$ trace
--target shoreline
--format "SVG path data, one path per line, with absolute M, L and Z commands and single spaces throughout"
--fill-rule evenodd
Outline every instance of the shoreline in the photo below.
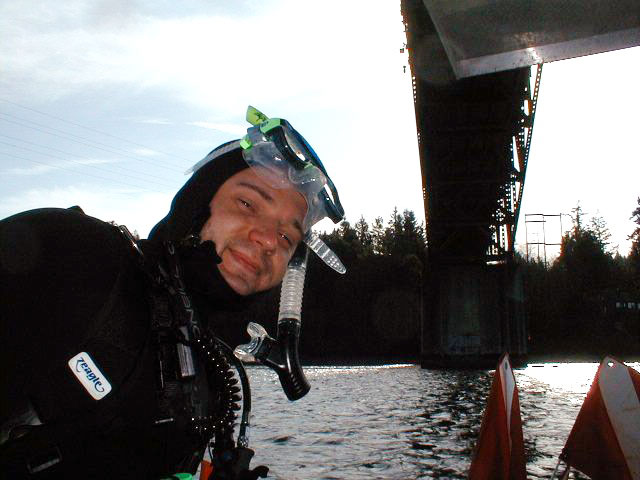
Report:
M 303 367 L 336 366 L 374 366 L 395 365 L 399 364 L 404 365 L 420 365 L 420 361 L 418 357 L 410 356 L 379 356 L 357 357 L 341 357 L 323 358 L 309 358 L 302 361 Z M 599 363 L 604 359 L 606 355 L 601 356 L 594 354 L 531 354 L 523 357 L 516 368 L 524 368 L 529 365 L 542 364 L 585 363 Z M 621 355 L 609 354 L 608 355 L 623 363 L 631 363 L 640 362 L 640 355 Z M 438 367 L 438 369 L 459 369 L 460 367 L 452 366 L 450 367 Z M 480 365 L 477 369 L 486 369 Z

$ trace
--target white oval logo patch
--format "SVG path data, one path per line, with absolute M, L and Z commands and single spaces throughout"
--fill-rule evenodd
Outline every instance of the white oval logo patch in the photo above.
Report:
M 103 398 L 110 392 L 112 388 L 109 382 L 90 357 L 86 352 L 81 352 L 69 360 L 68 364 L 71 370 L 78 379 L 82 385 L 95 400 L 99 400 Z

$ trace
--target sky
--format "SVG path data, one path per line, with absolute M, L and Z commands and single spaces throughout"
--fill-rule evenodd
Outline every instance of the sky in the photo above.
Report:
M 611 233 L 611 248 L 616 247 L 620 255 L 627 255 L 631 244 L 627 238 L 636 226 L 630 218 L 640 196 L 640 153 L 637 147 L 638 131 L 637 113 L 640 109 L 637 79 L 640 75 L 640 46 L 626 49 L 545 64 L 543 68 L 517 238 L 517 242 L 524 249 L 526 242 L 542 241 L 546 237 L 547 243 L 560 243 L 560 218 L 563 231 L 570 227 L 572 210 L 579 204 L 588 222 L 594 216 L 604 219 Z M 532 222 L 526 225 L 525 220 L 540 220 L 535 216 L 526 217 L 525 214 L 563 215 L 559 217 L 548 217 L 544 235 L 539 225 Z M 548 256 L 558 252 L 557 247 L 548 247 Z
M 245 112 L 249 103 L 268 115 L 288 119 L 316 150 L 339 190 L 348 220 L 355 224 L 362 214 L 369 223 L 378 216 L 388 219 L 394 207 L 414 210 L 419 221 L 424 221 L 415 120 L 407 52 L 401 53 L 405 40 L 399 1 L 365 0 L 311 2 L 298 0 L 228 1 L 67 1 L 0 0 L 0 219 L 31 208 L 81 206 L 87 214 L 126 225 L 144 236 L 168 211 L 172 197 L 188 177 L 183 173 L 220 143 L 240 137 L 246 131 Z M 626 255 L 634 225 L 629 218 L 640 195 L 638 153 L 634 146 L 640 100 L 634 87 L 640 72 L 640 48 L 636 48 L 544 65 L 517 241 L 519 245 L 540 240 L 539 225 L 524 222 L 526 213 L 569 214 L 579 201 L 584 213 L 604 217 L 621 254 Z M 560 228 L 550 224 L 556 217 L 549 217 L 545 230 L 547 243 L 559 242 Z M 570 217 L 563 217 L 563 228 L 570 226 Z M 332 229 L 327 220 L 319 228 Z

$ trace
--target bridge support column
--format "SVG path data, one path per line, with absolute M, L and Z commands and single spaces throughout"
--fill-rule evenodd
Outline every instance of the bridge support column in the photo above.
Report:
M 433 270 L 425 298 L 424 320 L 421 331 L 421 366 L 426 367 L 469 367 L 488 368 L 493 367 L 503 351 L 509 351 L 514 358 L 522 357 L 526 352 L 526 340 L 521 275 L 510 265 L 443 265 Z

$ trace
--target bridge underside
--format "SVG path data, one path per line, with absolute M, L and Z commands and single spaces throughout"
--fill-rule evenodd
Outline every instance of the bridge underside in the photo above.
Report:
M 423 366 L 451 366 L 494 365 L 501 353 L 507 351 L 516 356 L 526 354 L 526 336 L 522 305 L 522 291 L 513 264 L 513 249 L 519 204 L 522 193 L 535 106 L 535 75 L 532 83 L 530 67 L 457 80 L 423 2 L 406 0 L 402 3 L 414 82 L 414 95 L 427 226 L 430 278 L 425 304 L 421 359 Z
M 401 0 L 412 75 L 427 227 L 430 279 L 425 300 L 421 357 L 423 366 L 494 366 L 500 354 L 506 350 L 514 357 L 526 355 L 526 333 L 523 305 L 522 283 L 513 261 L 515 235 L 524 185 L 541 71 L 543 62 L 640 45 L 640 4 L 635 0 L 569 0 L 520 2 L 511 0 L 485 2 L 474 0 Z
M 530 87 L 530 67 L 459 80 L 445 86 L 423 82 L 416 85 L 416 101 L 422 113 L 418 121 L 425 201 L 428 223 L 427 228 L 431 276 L 430 297 L 426 303 L 431 308 L 429 329 L 424 329 L 422 363 L 440 362 L 444 353 L 448 361 L 476 362 L 486 359 L 492 366 L 504 350 L 518 356 L 527 352 L 522 304 L 523 300 L 513 262 L 515 229 L 525 176 L 528 152 L 527 141 L 531 136 L 535 100 Z

